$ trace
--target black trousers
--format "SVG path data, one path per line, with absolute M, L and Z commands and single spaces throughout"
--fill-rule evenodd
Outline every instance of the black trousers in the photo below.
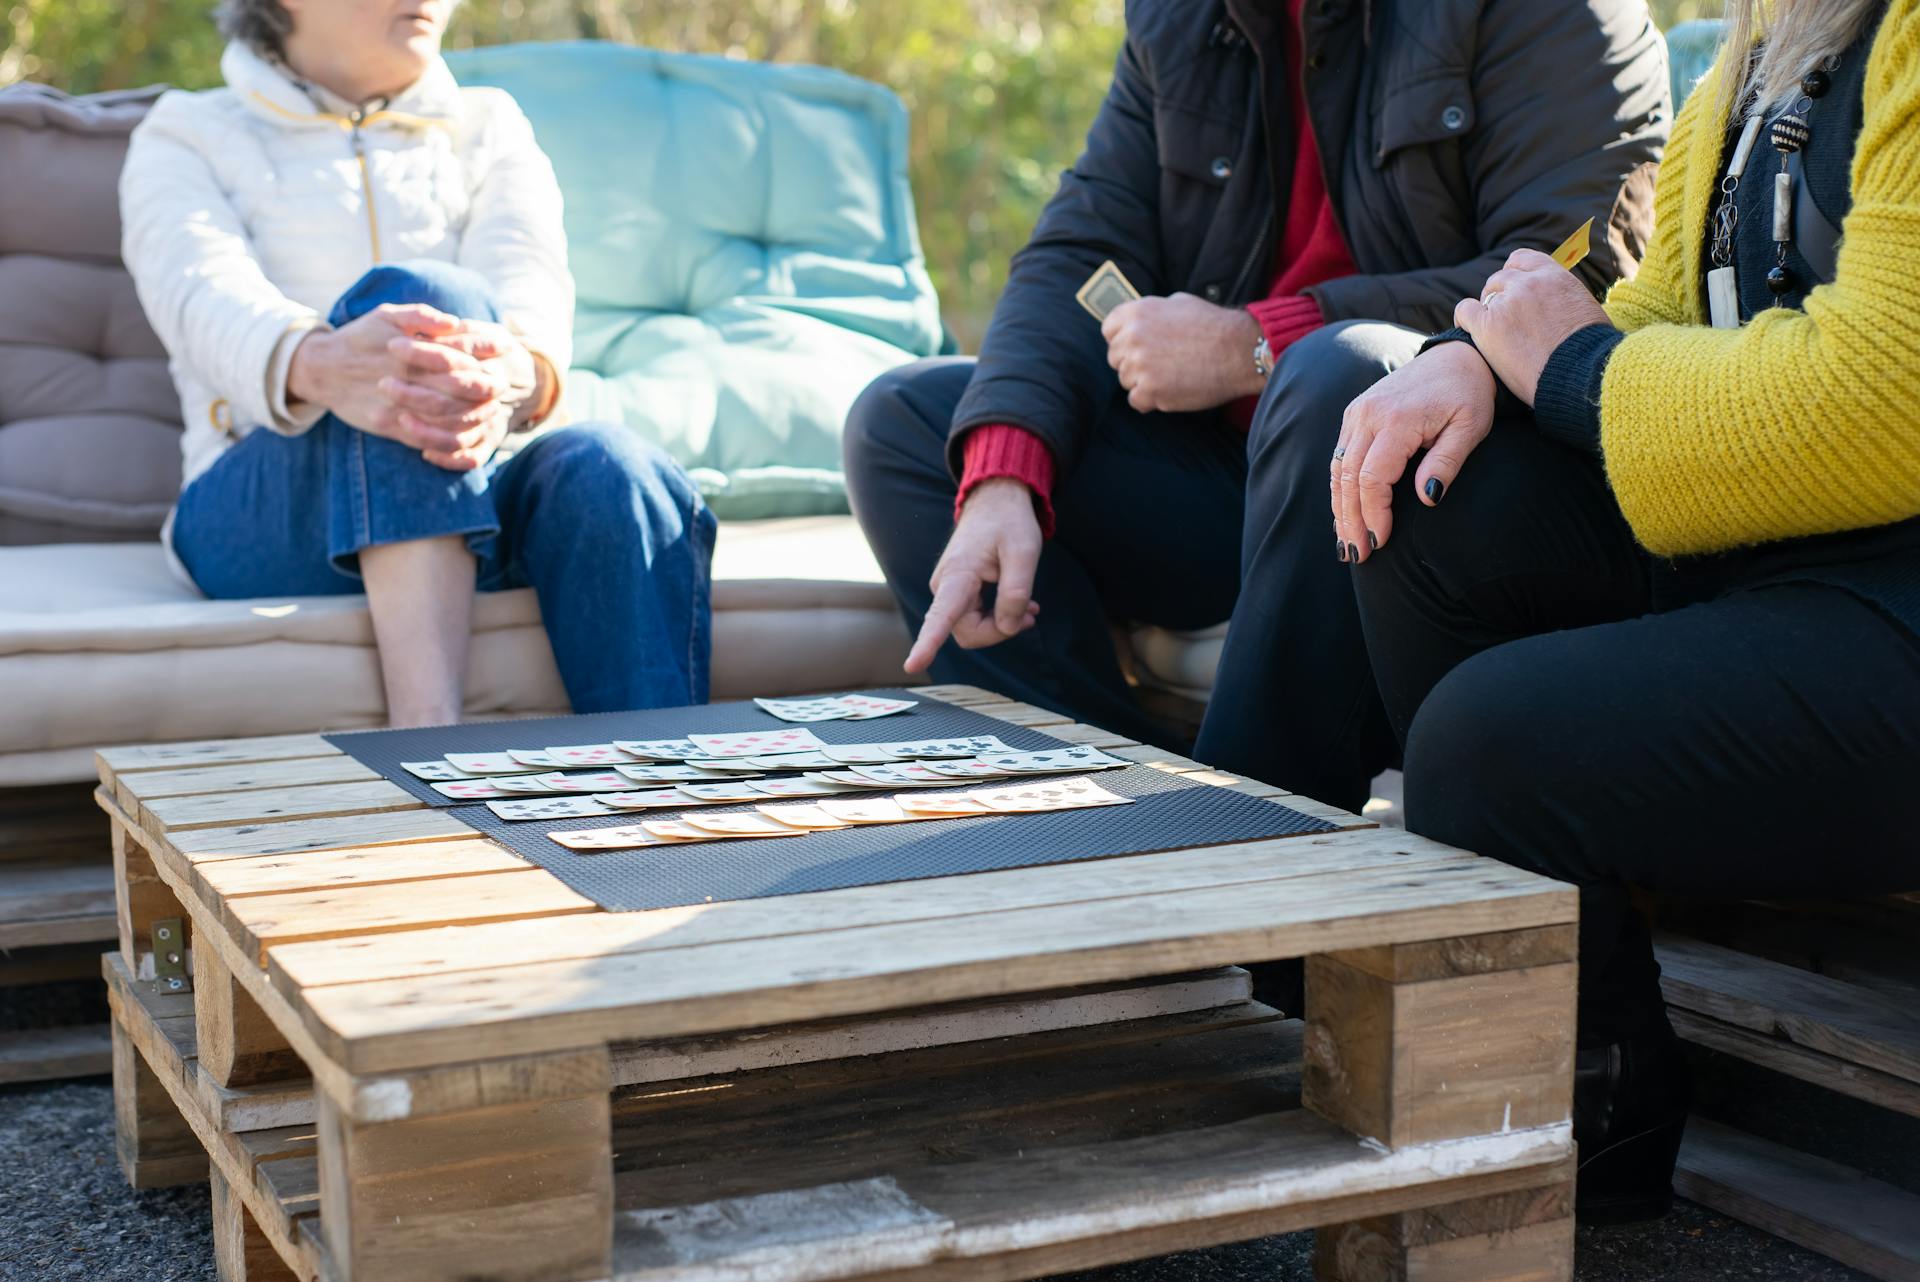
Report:
M 1395 745 L 1368 666 L 1348 567 L 1333 558 L 1326 466 L 1348 401 L 1419 349 L 1420 334 L 1384 323 L 1352 322 L 1326 328 L 1289 348 L 1270 379 L 1247 437 L 1213 414 L 1139 414 L 1118 395 L 1076 465 L 1055 483 L 1056 534 L 1040 557 L 1033 596 L 1043 607 L 1038 627 L 1001 645 L 973 652 L 946 645 L 931 669 L 936 680 L 980 685 L 1146 741 L 1166 743 L 1170 735 L 1135 705 L 1116 660 L 1112 632 L 1115 620 L 1192 631 L 1233 619 L 1195 755 L 1204 761 L 1354 810 L 1365 804 L 1370 779 L 1394 760 Z M 971 360 L 951 358 L 919 362 L 881 377 L 849 414 L 845 442 L 848 485 L 854 510 L 912 630 L 918 628 L 932 597 L 927 583 L 951 530 L 955 485 L 943 458 L 951 416 L 972 372 Z
M 1529 422 L 1500 422 L 1435 509 L 1418 505 L 1408 482 L 1396 496 L 1393 539 L 1354 574 L 1366 637 L 1386 705 L 1405 746 L 1406 814 L 1413 830 L 1582 887 L 1580 1019 L 1582 1041 L 1605 1043 L 1660 1031 L 1665 1019 L 1648 929 L 1628 899 L 1628 887 L 1711 898 L 1844 896 L 1920 889 L 1920 848 L 1911 805 L 1920 771 L 1920 639 L 1870 605 L 1837 588 L 1802 582 L 1698 591 L 1638 550 L 1596 461 L 1541 438 Z

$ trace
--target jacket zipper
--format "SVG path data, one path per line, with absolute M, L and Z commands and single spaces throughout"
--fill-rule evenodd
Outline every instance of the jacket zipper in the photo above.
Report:
M 366 156 L 362 127 L 366 115 L 365 108 L 356 108 L 348 118 L 352 148 L 358 168 L 362 187 L 363 201 L 368 224 L 373 261 L 377 264 L 382 260 L 382 254 L 369 167 Z

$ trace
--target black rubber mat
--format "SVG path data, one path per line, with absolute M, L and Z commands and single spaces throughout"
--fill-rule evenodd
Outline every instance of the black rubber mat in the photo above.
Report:
M 735 840 L 590 854 L 575 853 L 547 838 L 549 832 L 622 826 L 678 812 L 651 811 L 577 820 L 506 822 L 474 803 L 449 807 L 455 817 L 555 874 L 571 888 L 611 911 L 630 911 L 771 896 L 1206 846 L 1333 830 L 1333 825 L 1283 806 L 1143 766 L 1096 773 L 1097 782 L 1135 804 L 1061 812 L 986 816 L 847 828 L 788 838 Z M 330 742 L 416 794 L 447 801 L 398 768 L 398 761 L 436 758 L 450 751 L 480 751 L 764 728 L 784 724 L 750 704 L 327 736 Z M 829 722 L 809 726 L 829 743 L 883 742 L 992 732 L 1017 749 L 1041 749 L 1059 743 L 1043 733 L 926 700 L 912 712 L 867 722 Z M 751 806 L 708 807 L 715 813 Z

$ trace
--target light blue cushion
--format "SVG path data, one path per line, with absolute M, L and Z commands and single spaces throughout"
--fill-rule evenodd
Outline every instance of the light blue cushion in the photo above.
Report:
M 1711 66 L 1716 57 L 1725 34 L 1724 21 L 1707 19 L 1680 23 L 1666 33 L 1670 69 L 1673 105 L 1676 112 Z
M 578 301 L 568 407 L 573 418 L 622 421 L 664 447 L 695 476 L 722 516 L 749 517 L 845 511 L 838 440 L 850 402 L 881 372 L 939 349 L 938 305 L 921 256 L 907 171 L 907 118 L 900 101 L 882 87 L 824 68 L 764 64 L 589 42 L 498 46 L 447 55 L 461 83 L 501 87 L 515 96 L 559 174 Z

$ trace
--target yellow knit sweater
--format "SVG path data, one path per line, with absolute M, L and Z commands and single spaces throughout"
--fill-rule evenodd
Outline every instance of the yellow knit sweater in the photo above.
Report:
M 1804 311 L 1770 308 L 1739 330 L 1710 329 L 1704 312 L 1702 254 L 1728 121 L 1716 111 L 1718 70 L 1692 94 L 1675 123 L 1656 193 L 1654 233 L 1636 279 L 1615 285 L 1604 304 L 1615 325 L 1628 332 L 1605 367 L 1599 404 L 1602 444 L 1610 484 L 1635 534 L 1648 550 L 1667 557 L 1701 554 L 1789 538 L 1877 526 L 1920 516 L 1920 0 L 1893 0 L 1871 48 L 1864 89 L 1864 116 L 1851 168 L 1852 207 L 1843 224 L 1834 281 L 1807 294 Z

